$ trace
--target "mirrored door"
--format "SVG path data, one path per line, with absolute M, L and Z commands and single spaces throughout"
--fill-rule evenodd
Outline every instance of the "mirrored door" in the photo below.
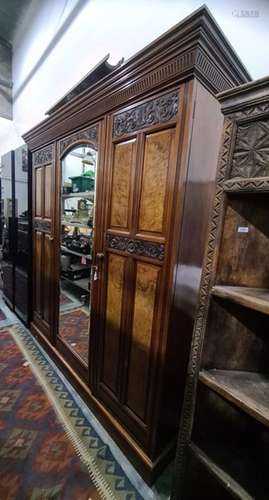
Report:
M 94 235 L 96 230 L 95 223 L 96 193 L 97 161 L 98 157 L 97 150 L 93 145 L 77 145 L 62 158 L 61 165 L 61 192 L 60 227 L 60 286 L 58 335 L 64 343 L 83 364 L 88 365 L 89 351 L 89 337 L 92 294 L 92 282 L 95 278 L 92 262 L 93 258 Z

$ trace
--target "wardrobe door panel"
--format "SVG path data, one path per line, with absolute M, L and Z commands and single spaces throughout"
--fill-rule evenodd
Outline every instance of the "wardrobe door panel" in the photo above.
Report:
M 33 259 L 33 267 L 34 271 L 33 282 L 33 300 L 34 306 L 32 327 L 37 329 L 43 333 L 46 337 L 52 340 L 53 336 L 53 313 L 54 295 L 56 286 L 53 282 L 53 272 L 54 249 L 53 242 L 54 238 L 53 225 L 54 215 L 53 196 L 55 167 L 54 164 L 54 146 L 48 146 L 33 154 L 33 246 L 34 250 Z
M 124 272 L 125 270 L 125 258 L 117 255 L 110 254 L 108 261 L 107 295 L 106 312 L 106 322 L 104 342 L 103 376 L 103 381 L 112 391 L 116 393 L 117 387 L 117 368 L 119 364 L 119 355 L 120 339 L 121 323 L 123 299 Z
M 142 184 L 141 197 L 139 211 L 139 231 L 148 232 L 163 233 L 165 207 L 169 161 L 173 131 L 170 129 L 163 131 L 147 135 L 145 139 L 144 158 L 142 176 Z
M 141 262 L 136 265 L 135 291 L 134 298 L 134 309 L 131 336 L 131 341 L 128 374 L 127 404 L 143 421 L 145 418 L 147 395 L 148 379 L 150 360 L 151 346 L 156 295 L 158 280 L 160 269 L 156 266 Z
M 160 386 L 159 376 L 165 340 L 163 329 L 165 308 L 164 303 L 170 291 L 165 287 L 168 274 L 166 252 L 169 252 L 168 245 L 176 170 L 176 136 L 179 132 L 175 120 L 164 124 L 157 121 L 163 117 L 162 99 L 158 98 L 154 102 L 151 97 L 148 101 L 119 112 L 110 118 L 109 129 L 111 131 L 110 142 L 107 146 L 106 189 L 107 196 L 104 259 L 104 276 L 102 292 L 103 329 L 99 332 L 98 361 L 99 365 L 96 380 L 96 395 L 106 405 L 142 446 L 150 446 L 150 434 L 152 430 L 152 422 Z M 155 109 L 153 105 L 160 106 L 160 110 Z
M 120 229 L 129 230 L 130 228 L 131 203 L 132 183 L 132 166 L 134 161 L 135 149 L 135 140 L 119 143 L 114 145 L 114 154 L 112 170 L 112 187 L 111 210 L 111 216 L 110 223 L 111 227 Z

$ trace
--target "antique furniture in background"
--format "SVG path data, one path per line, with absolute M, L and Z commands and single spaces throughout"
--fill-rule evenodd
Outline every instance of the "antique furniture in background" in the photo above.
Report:
M 34 309 L 32 331 L 56 359 L 147 481 L 152 481 L 173 453 L 184 387 L 185 375 L 199 285 L 208 218 L 214 189 L 217 156 L 223 120 L 215 94 L 249 80 L 248 74 L 207 9 L 203 7 L 98 81 L 88 75 L 89 87 L 61 104 L 51 109 L 48 118 L 24 136 L 33 154 L 33 179 Z M 61 215 L 62 199 L 70 188 L 70 179 L 63 178 L 64 160 L 78 147 L 96 150 L 94 194 L 90 195 L 90 187 L 85 196 L 93 203 L 94 217 L 92 224 L 88 202 L 89 225 L 93 227 L 89 268 L 89 355 L 83 359 L 70 330 L 69 344 L 59 332 L 60 274 L 70 271 L 70 261 L 66 255 L 60 259 L 63 239 Z M 82 201 L 77 199 L 69 208 L 76 218 L 72 223 L 76 224 Z M 65 243 L 74 250 L 70 232 Z M 82 267 L 88 263 L 79 252 Z M 72 319 L 74 326 L 76 321 L 73 310 Z
M 176 477 L 173 499 L 200 499 L 202 490 L 204 498 L 224 500 L 232 498 L 265 500 L 269 498 L 268 464 L 269 414 L 268 343 L 269 285 L 268 249 L 269 241 L 268 212 L 269 180 L 269 77 L 221 93 L 218 97 L 225 115 L 222 144 L 219 159 L 216 191 L 201 282 L 200 297 L 190 355 L 176 461 Z
M 32 292 L 31 287 L 31 266 L 32 262 L 31 249 L 31 241 L 32 237 L 31 230 L 32 223 L 31 204 L 32 195 L 31 182 L 31 156 L 26 145 L 20 147 L 2 156 L 1 161 L 1 214 L 2 236 L 2 261 L 1 265 L 3 284 L 3 297 L 6 302 L 25 324 L 29 325 L 30 321 Z

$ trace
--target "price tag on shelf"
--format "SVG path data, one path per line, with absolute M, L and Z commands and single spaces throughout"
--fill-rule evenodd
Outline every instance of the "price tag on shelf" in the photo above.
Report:
M 81 259 L 81 264 L 86 265 L 87 264 L 87 260 L 86 257 L 82 256 Z

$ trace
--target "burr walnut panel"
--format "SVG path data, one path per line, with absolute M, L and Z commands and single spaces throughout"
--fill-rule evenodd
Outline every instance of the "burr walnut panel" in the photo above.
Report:
M 112 184 L 111 218 L 111 226 L 123 229 L 128 229 L 129 224 L 130 210 L 131 179 L 132 175 L 132 165 L 134 160 L 135 148 L 135 140 L 133 140 L 114 145 L 113 177 Z
M 103 377 L 103 381 L 112 390 L 116 393 L 117 377 L 117 371 L 119 351 L 121 321 L 123 293 L 124 279 L 125 258 L 117 255 L 110 254 L 108 265 L 107 291 L 106 314 L 106 324 L 104 344 Z
M 42 260 L 41 262 L 42 254 L 42 232 L 35 231 L 34 236 L 34 252 L 35 256 L 34 267 L 34 282 L 33 284 L 34 292 L 33 296 L 34 300 L 34 308 L 37 313 L 41 316 L 41 285 L 42 281 L 41 276 L 41 266 Z
M 51 205 L 52 185 L 52 167 L 53 166 L 49 165 L 43 168 L 45 168 L 44 176 L 45 174 L 45 202 L 44 213 L 45 217 L 50 218 L 51 216 Z
M 34 297 L 35 305 L 34 303 L 35 310 L 44 321 L 48 324 L 50 324 L 51 318 L 51 294 L 53 277 L 52 274 L 52 257 L 53 247 L 50 235 L 41 231 L 34 231 L 34 246 L 35 256 L 34 279 Z
M 165 206 L 167 182 L 169 165 L 169 161 L 174 133 L 172 129 L 163 131 L 147 135 L 145 141 L 144 160 L 142 178 L 142 187 L 139 214 L 139 231 L 163 233 Z
M 134 307 L 131 344 L 129 366 L 129 373 L 127 395 L 127 405 L 144 421 L 146 408 L 147 396 L 148 374 L 150 361 L 151 343 L 157 285 L 158 278 L 160 270 L 156 266 L 144 263 L 137 263 L 136 274 Z
M 42 215 L 42 168 L 44 167 L 40 167 L 35 169 L 35 216 L 37 217 L 41 217 Z
M 46 322 L 50 325 L 51 314 L 51 310 L 50 303 L 51 297 L 52 273 L 52 264 L 51 266 L 52 258 L 52 243 L 48 234 L 43 234 L 44 241 L 43 246 L 44 257 L 43 258 L 43 281 L 42 285 L 43 289 L 43 317 Z

